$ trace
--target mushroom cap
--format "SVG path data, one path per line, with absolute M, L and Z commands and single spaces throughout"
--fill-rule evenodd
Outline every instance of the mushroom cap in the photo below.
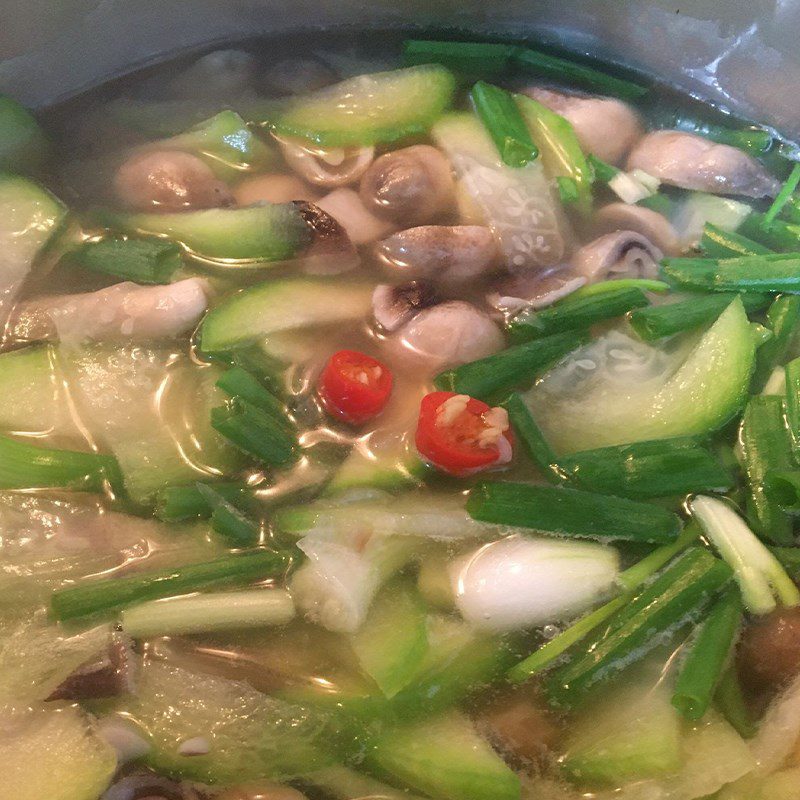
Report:
M 664 254 L 645 237 L 635 231 L 623 230 L 605 234 L 583 246 L 573 256 L 571 260 L 574 271 L 592 282 L 601 281 L 613 277 L 656 278 L 658 274 L 658 265 Z
M 423 368 L 435 370 L 464 363 L 488 356 L 502 349 L 504 345 L 504 338 L 498 326 L 487 314 L 466 301 L 449 301 L 422 310 L 394 334 L 383 341 L 397 358 L 409 364 L 415 364 Z
M 632 107 L 617 98 L 583 96 L 563 93 L 535 86 L 521 91 L 567 119 L 571 123 L 583 150 L 615 165 L 620 164 L 626 155 L 645 131 L 638 116 Z
M 195 155 L 177 150 L 147 150 L 133 153 L 118 169 L 113 182 L 116 195 L 123 204 L 131 209 L 145 211 L 161 210 L 166 212 L 218 207 L 233 204 L 233 198 L 226 184 L 216 177 L 208 164 Z
M 780 182 L 775 178 L 756 160 L 738 148 L 716 143 L 697 135 L 683 131 L 661 130 L 649 133 L 640 140 L 629 156 L 627 162 L 628 169 L 640 169 L 668 184 L 687 189 L 717 194 L 732 194 L 756 198 L 775 195 L 780 190 Z
M 595 215 L 593 219 L 595 230 L 599 233 L 626 231 L 638 233 L 664 254 L 668 256 L 680 255 L 682 249 L 678 234 L 671 222 L 663 215 L 651 209 L 642 206 L 616 202 L 602 207 Z
M 488 227 L 471 225 L 451 226 L 428 225 L 403 230 L 379 242 L 376 247 L 376 256 L 390 273 L 413 277 L 423 277 L 451 282 L 458 282 L 470 280 L 494 268 L 498 261 L 497 244 L 491 231 Z
M 361 197 L 366 207 L 374 213 L 402 225 L 420 225 L 430 222 L 448 210 L 454 201 L 454 184 L 450 163 L 440 151 L 429 145 L 416 145 L 387 153 L 376 159 L 363 175 L 360 186 Z

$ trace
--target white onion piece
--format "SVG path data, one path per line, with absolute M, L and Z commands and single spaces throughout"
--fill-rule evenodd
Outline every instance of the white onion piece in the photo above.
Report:
M 526 628 L 570 619 L 593 604 L 612 588 L 619 572 L 619 556 L 613 548 L 595 543 L 569 541 L 514 535 L 485 545 L 450 565 L 450 574 L 458 609 L 464 618 L 476 627 L 493 631 L 507 631 Z
M 392 574 L 408 562 L 417 546 L 416 539 L 409 537 L 389 537 L 365 533 L 354 528 L 351 535 L 333 539 L 323 535 L 309 535 L 298 541 L 298 547 L 307 555 L 307 560 L 294 575 L 290 588 L 295 604 L 309 620 L 335 632 L 352 633 L 359 629 L 365 618 L 377 590 Z
M 608 185 L 623 202 L 630 204 L 634 204 L 656 193 L 660 185 L 660 181 L 642 170 L 635 169 L 629 172 L 620 171 L 609 181 Z
M 394 230 L 394 225 L 372 214 L 364 205 L 359 195 L 355 190 L 347 188 L 340 188 L 333 190 L 315 204 L 327 213 L 343 226 L 353 244 L 357 246 L 373 242 L 383 238 Z

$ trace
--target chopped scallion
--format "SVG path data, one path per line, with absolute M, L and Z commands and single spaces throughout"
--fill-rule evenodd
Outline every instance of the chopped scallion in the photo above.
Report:
M 767 292 L 800 293 L 800 253 L 776 253 L 763 255 L 719 259 L 673 258 L 662 261 L 664 273 L 681 285 L 713 291 Z
M 762 615 L 774 610 L 779 602 L 786 607 L 800 604 L 800 591 L 787 574 L 778 560 L 755 535 L 741 518 L 725 501 L 705 496 L 698 496 L 690 501 L 690 509 L 695 519 L 723 558 L 733 569 L 746 608 L 753 614 Z
M 776 298 L 767 311 L 766 320 L 768 329 L 773 333 L 772 337 L 758 348 L 756 356 L 756 367 L 752 382 L 753 390 L 760 391 L 764 386 L 775 368 L 784 363 L 787 352 L 794 339 L 800 320 L 800 296 L 782 296 Z
M 526 310 L 511 319 L 508 325 L 508 332 L 512 342 L 519 343 L 562 332 L 582 329 L 604 320 L 622 316 L 633 309 L 648 305 L 649 301 L 642 289 L 624 286 L 617 288 L 610 286 L 607 290 L 594 293 L 568 297 L 547 308 L 536 311 Z
M 288 553 L 265 550 L 258 550 L 252 552 L 227 556 L 213 561 L 193 564 L 153 572 L 137 574 L 118 578 L 85 580 L 74 586 L 55 591 L 51 597 L 51 607 L 56 620 L 67 620 L 126 607 L 140 602 L 185 594 L 213 586 L 250 583 L 284 575 L 293 560 Z
M 533 461 L 550 480 L 560 482 L 562 478 L 556 464 L 557 458 L 536 422 L 522 395 L 514 392 L 503 404 L 508 413 L 510 422 L 514 430 Z
M 510 347 L 498 353 L 439 374 L 434 381 L 437 388 L 458 393 L 485 400 L 501 392 L 506 392 L 515 387 L 528 385 L 545 369 L 586 342 L 586 336 L 568 331 Z
M 561 535 L 603 539 L 660 543 L 673 542 L 681 531 L 681 523 L 678 517 L 665 509 L 655 505 L 573 489 L 506 482 L 484 482 L 471 489 L 467 503 L 467 510 L 474 519 L 501 525 L 516 526 Z
M 598 683 L 606 680 L 636 661 L 640 660 L 663 639 L 660 635 L 677 629 L 704 608 L 731 577 L 731 568 L 701 547 L 692 547 L 681 555 L 634 598 L 617 611 L 608 621 L 608 625 L 589 640 L 569 663 L 555 670 L 545 684 L 547 693 L 551 700 L 560 705 L 572 706 Z
M 736 586 L 728 587 L 714 605 L 701 625 L 682 665 L 676 683 L 672 703 L 685 718 L 694 721 L 700 720 L 705 714 L 709 707 L 726 668 L 742 621 L 742 601 Z
M 181 486 L 169 486 L 159 491 L 156 497 L 155 516 L 164 521 L 174 522 L 210 516 L 213 510 L 199 488 L 199 484 Z M 245 484 L 237 482 L 221 482 L 212 484 L 214 491 L 236 506 L 236 501 L 247 496 L 250 491 L 249 487 Z
M 784 207 L 794 193 L 800 183 L 800 163 L 795 163 L 789 176 L 784 183 L 780 191 L 769 208 L 764 215 L 762 224 L 767 227 L 771 225 L 781 212 Z
M 0 436 L 0 489 L 64 488 L 94 492 L 100 492 L 108 488 L 119 494 L 122 490 L 122 476 L 118 463 L 113 456 L 94 453 L 46 448 L 6 436 Z
M 481 81 L 472 86 L 471 97 L 475 110 L 493 140 L 503 162 L 510 167 L 518 168 L 523 167 L 538 156 L 538 151 L 531 138 L 530 133 L 512 95 L 499 87 Z
M 197 483 L 197 489 L 212 509 L 211 519 L 212 523 L 212 529 L 225 539 L 230 547 L 247 547 L 255 545 L 259 542 L 261 532 L 259 524 L 249 518 L 231 502 L 211 485 Z
M 182 265 L 182 252 L 180 246 L 173 242 L 159 239 L 115 238 L 106 238 L 97 241 L 87 242 L 79 246 L 68 255 L 69 261 L 91 271 L 111 275 L 141 284 L 169 284 Z
M 239 397 L 234 397 L 228 405 L 211 409 L 211 423 L 214 428 L 240 449 L 267 464 L 278 466 L 288 464 L 296 458 L 297 438 L 286 419 L 280 419 Z
M 786 364 L 785 369 L 786 384 L 785 393 L 785 412 L 789 435 L 795 462 L 800 464 L 800 358 L 793 360 Z
M 588 635 L 634 598 L 636 589 L 647 581 L 678 554 L 696 540 L 699 532 L 696 526 L 688 526 L 674 543 L 659 547 L 639 562 L 621 573 L 617 581 L 623 593 L 582 617 L 510 670 L 507 675 L 510 681 L 515 683 L 522 682 L 545 669 L 563 655 L 568 649 Z
M 738 233 L 722 229 L 710 223 L 706 223 L 703 230 L 700 246 L 707 258 L 718 259 L 741 256 L 756 255 L 763 255 L 773 252 L 768 248 Z
M 780 505 L 766 490 L 767 474 L 786 471 L 792 469 L 789 438 L 784 424 L 783 405 L 780 397 L 767 395 L 751 397 L 745 409 L 739 434 L 740 458 L 748 483 L 747 506 L 748 519 L 759 533 L 776 544 L 789 544 L 793 539 L 791 521 Z
M 639 337 L 648 342 L 694 329 L 714 322 L 738 295 L 740 297 L 748 314 L 765 308 L 770 303 L 770 296 L 765 294 L 745 293 L 739 295 L 732 293 L 717 293 L 706 295 L 700 295 L 684 301 L 636 309 L 629 316 L 629 322 Z
M 725 491 L 732 486 L 732 477 L 705 447 L 692 438 L 670 438 L 602 448 L 559 457 L 557 463 L 559 471 L 581 488 L 592 491 L 639 499 L 689 494 L 700 491 Z
M 273 394 L 250 372 L 239 366 L 235 366 L 223 372 L 215 385 L 231 396 L 239 396 L 244 400 L 266 411 L 279 419 L 286 418 L 287 409 L 283 402 Z
M 291 621 L 295 614 L 294 602 L 286 589 L 258 588 L 244 591 L 196 595 L 151 601 L 125 609 L 121 613 L 120 622 L 125 633 L 134 638 L 181 635 L 237 629 L 283 625 Z

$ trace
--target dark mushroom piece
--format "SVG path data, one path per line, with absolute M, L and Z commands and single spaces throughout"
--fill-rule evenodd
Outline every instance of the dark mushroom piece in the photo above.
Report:
M 800 607 L 779 609 L 755 620 L 744 629 L 738 651 L 738 661 L 743 679 L 755 688 L 777 691 L 800 673 Z
M 633 231 L 618 231 L 604 235 L 581 247 L 573 256 L 571 260 L 573 270 L 579 275 L 583 275 L 590 283 L 615 278 L 646 278 L 653 279 L 658 276 L 658 265 L 664 254 L 642 235 Z
M 404 226 L 424 225 L 448 211 L 454 202 L 454 184 L 450 162 L 440 151 L 430 145 L 415 145 L 387 153 L 375 160 L 363 176 L 360 185 L 360 195 L 365 206 L 371 212 Z
M 660 130 L 648 134 L 640 140 L 629 156 L 627 162 L 628 169 L 638 168 L 668 184 L 687 189 L 715 194 L 731 194 L 757 198 L 775 195 L 780 189 L 780 182 L 768 173 L 760 163 L 743 151 L 728 145 L 718 144 L 695 134 L 671 130 Z
M 502 693 L 491 701 L 477 716 L 478 727 L 485 732 L 490 741 L 515 764 L 523 768 L 540 766 L 547 761 L 550 752 L 557 742 L 562 729 L 558 719 L 549 709 L 538 691 L 529 685 Z
M 572 125 L 583 150 L 613 164 L 619 164 L 644 132 L 640 119 L 632 107 L 617 99 L 606 97 L 591 97 L 562 93 L 539 87 L 529 87 L 521 91 L 568 120 Z
M 498 263 L 497 245 L 490 229 L 482 226 L 464 225 L 460 226 L 423 226 L 405 229 L 376 244 L 376 256 L 389 272 L 413 278 L 423 277 L 453 283 L 468 281 L 493 269 Z
M 677 232 L 669 220 L 661 214 L 646 207 L 619 202 L 606 205 L 595 214 L 593 221 L 597 233 L 620 231 L 631 231 L 641 235 L 665 255 L 672 256 L 680 254 L 682 249 Z
M 47 700 L 81 700 L 113 697 L 133 692 L 135 688 L 136 672 L 136 658 L 132 650 L 132 642 L 125 637 L 115 634 L 107 650 L 97 658 L 81 666 L 51 693 Z
M 372 299 L 374 319 L 383 331 L 391 333 L 397 330 L 417 313 L 425 308 L 435 305 L 439 301 L 432 287 L 427 281 L 414 281 L 399 285 L 379 284 L 374 290 Z
M 359 257 L 345 228 L 332 216 L 314 204 L 297 200 L 294 204 L 311 230 L 312 238 L 311 246 L 298 258 L 304 271 L 311 274 L 337 274 L 356 267 L 359 263 Z
M 167 212 L 227 206 L 233 204 L 233 198 L 226 184 L 219 180 L 208 165 L 200 157 L 176 150 L 149 150 L 134 153 L 119 167 L 114 178 L 114 189 L 119 200 L 126 206 L 134 210 Z

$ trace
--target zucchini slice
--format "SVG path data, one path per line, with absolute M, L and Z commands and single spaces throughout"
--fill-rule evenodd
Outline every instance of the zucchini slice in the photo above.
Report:
M 208 314 L 201 328 L 201 349 L 208 354 L 223 351 L 241 343 L 252 342 L 281 332 L 357 320 L 367 316 L 371 308 L 372 287 L 366 284 L 346 283 L 304 279 L 286 279 L 260 284 L 235 294 Z
M 365 146 L 392 142 L 411 136 L 425 133 L 435 121 L 451 104 L 456 86 L 455 77 L 440 65 L 424 65 L 409 68 L 363 75 L 349 79 L 306 95 L 297 97 L 277 106 L 264 122 L 277 134 L 308 139 L 324 147 Z
M 424 794 L 444 800 L 518 800 L 521 793 L 520 779 L 476 732 L 470 720 L 456 711 L 447 715 L 385 732 L 376 742 L 366 759 L 370 766 L 395 778 Z
M 182 244 L 189 253 L 210 261 L 235 262 L 269 262 L 286 260 L 295 256 L 311 242 L 311 230 L 294 203 L 278 204 L 264 203 L 241 208 L 220 208 L 162 214 L 154 213 L 122 214 L 104 212 L 100 214 L 101 221 L 110 226 L 131 233 L 148 234 L 170 238 Z
M 0 321 L 4 320 L 10 311 L 17 293 L 33 267 L 36 258 L 62 223 L 66 215 L 66 209 L 54 196 L 34 182 L 20 176 L 0 174 Z
M 48 709 L 0 714 L 0 766 L 3 776 L 2 796 L 19 800 L 94 800 L 109 786 L 117 767 L 116 756 L 112 748 L 92 731 L 87 717 L 76 706 L 58 706 L 54 708 L 50 703 Z
M 526 402 L 551 445 L 560 454 L 601 447 L 655 439 L 703 434 L 719 428 L 739 411 L 745 399 L 755 360 L 756 345 L 742 302 L 737 297 L 699 339 L 690 335 L 679 342 L 672 352 L 642 343 L 614 330 L 589 345 L 576 351 L 552 370 L 526 394 Z

